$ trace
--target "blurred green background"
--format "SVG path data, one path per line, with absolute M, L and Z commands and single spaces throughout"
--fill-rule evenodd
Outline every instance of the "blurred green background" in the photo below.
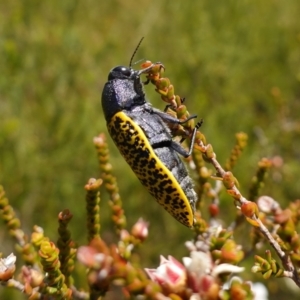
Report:
M 145 1 L 118 1 L 70 0 L 30 1 L 0 1 L 0 181 L 23 223 L 24 228 L 29 234 L 34 224 L 42 226 L 50 238 L 56 239 L 56 216 L 63 208 L 70 208 L 74 216 L 71 226 L 74 238 L 80 244 L 86 243 L 84 185 L 90 177 L 99 177 L 97 158 L 92 139 L 101 132 L 107 132 L 100 102 L 102 89 L 110 69 L 117 65 L 127 65 L 139 39 L 146 37 L 134 58 L 163 62 L 166 68 L 165 76 L 170 78 L 178 95 L 186 97 L 189 111 L 204 119 L 202 131 L 213 146 L 221 163 L 225 162 L 235 141 L 234 134 L 242 130 L 249 135 L 249 145 L 234 171 L 245 196 L 260 157 L 277 157 L 283 160 L 283 165 L 272 170 L 263 192 L 275 198 L 284 206 L 299 196 L 300 126 L 300 1 L 296 0 L 184 1 L 149 0 Z M 142 186 L 108 137 L 114 173 L 118 179 L 121 194 L 130 227 L 140 217 L 150 221 L 150 232 L 148 240 L 140 250 L 143 265 L 150 267 L 158 264 L 159 254 L 180 257 L 187 254 L 183 242 L 192 238 L 192 232 L 177 222 L 156 203 Z M 114 240 L 107 194 L 102 190 L 102 235 L 109 242 Z M 293 284 L 289 285 L 283 280 L 265 282 L 272 293 L 269 299 L 280 299 L 285 296 L 293 297 Z M 230 198 L 225 193 L 221 199 L 222 216 L 226 227 L 234 217 L 235 209 Z M 7 256 L 15 247 L 2 225 L 0 230 L 1 250 Z M 150 84 L 146 91 L 154 106 L 163 109 L 164 105 Z M 260 276 L 254 277 L 249 271 L 242 275 L 247 279 L 261 280 Z M 24 299 L 15 292 L 13 299 Z M 1 299 L 12 299 L 3 293 Z

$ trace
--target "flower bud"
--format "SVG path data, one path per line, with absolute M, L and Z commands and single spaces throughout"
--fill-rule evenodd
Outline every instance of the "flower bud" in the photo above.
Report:
M 149 223 L 145 221 L 141 218 L 133 225 L 133 226 L 131 230 L 131 234 L 136 238 L 142 241 L 146 239 L 148 236 L 148 229 Z
M 14 274 L 16 268 L 15 264 L 16 260 L 16 257 L 12 252 L 8 257 L 0 259 L 0 281 L 6 281 L 12 278 Z
M 172 292 L 175 293 L 179 293 L 185 290 L 187 276 L 186 271 L 184 267 L 181 263 L 171 256 L 168 256 L 168 260 L 161 255 L 161 259 L 160 266 L 156 269 L 144 269 L 147 273 L 151 280 L 157 282 L 162 288 L 165 293 L 168 294 Z

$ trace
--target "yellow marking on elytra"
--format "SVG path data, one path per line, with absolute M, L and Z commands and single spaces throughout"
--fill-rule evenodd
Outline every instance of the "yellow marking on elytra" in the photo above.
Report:
M 183 190 L 175 177 L 169 169 L 162 163 L 160 159 L 155 153 L 142 129 L 129 117 L 124 112 L 117 112 L 111 119 L 107 126 L 110 134 L 125 160 L 130 166 L 141 182 L 148 190 L 150 194 L 154 196 L 159 204 L 163 206 L 170 214 L 180 222 L 189 227 L 193 227 L 193 211 L 189 201 Z

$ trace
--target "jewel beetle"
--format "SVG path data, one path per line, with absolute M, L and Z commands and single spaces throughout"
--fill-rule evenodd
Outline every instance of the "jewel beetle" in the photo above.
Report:
M 189 152 L 179 143 L 173 140 L 168 124 L 176 123 L 181 124 L 197 116 L 192 116 L 183 122 L 168 114 L 153 107 L 146 99 L 140 75 L 150 70 L 155 64 L 139 71 L 133 69 L 130 62 L 130 67 L 118 66 L 114 68 L 109 72 L 108 79 L 104 86 L 102 94 L 102 106 L 108 129 L 110 135 L 120 152 L 140 181 L 148 190 L 151 195 L 177 220 L 188 227 L 193 227 L 195 205 L 197 200 L 197 196 L 194 190 L 192 181 L 183 162 L 180 159 L 179 154 L 185 157 L 190 156 L 193 148 L 197 127 L 193 131 Z

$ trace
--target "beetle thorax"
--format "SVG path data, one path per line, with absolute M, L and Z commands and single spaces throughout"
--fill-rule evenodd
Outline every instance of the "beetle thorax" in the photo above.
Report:
M 129 110 L 135 107 L 143 105 L 146 103 L 145 96 L 143 89 L 143 85 L 137 72 L 131 69 L 123 67 L 116 67 L 111 71 L 109 77 L 109 81 L 105 85 L 102 95 L 102 105 L 106 120 L 109 121 L 113 115 L 120 111 L 125 110 Z
M 113 89 L 115 93 L 116 97 L 115 98 L 117 102 L 117 103 L 121 110 L 125 109 L 129 109 L 137 105 L 141 105 L 145 103 L 145 97 L 141 84 L 138 84 L 138 86 L 134 80 L 129 80 L 117 79 L 113 81 L 112 80 Z

